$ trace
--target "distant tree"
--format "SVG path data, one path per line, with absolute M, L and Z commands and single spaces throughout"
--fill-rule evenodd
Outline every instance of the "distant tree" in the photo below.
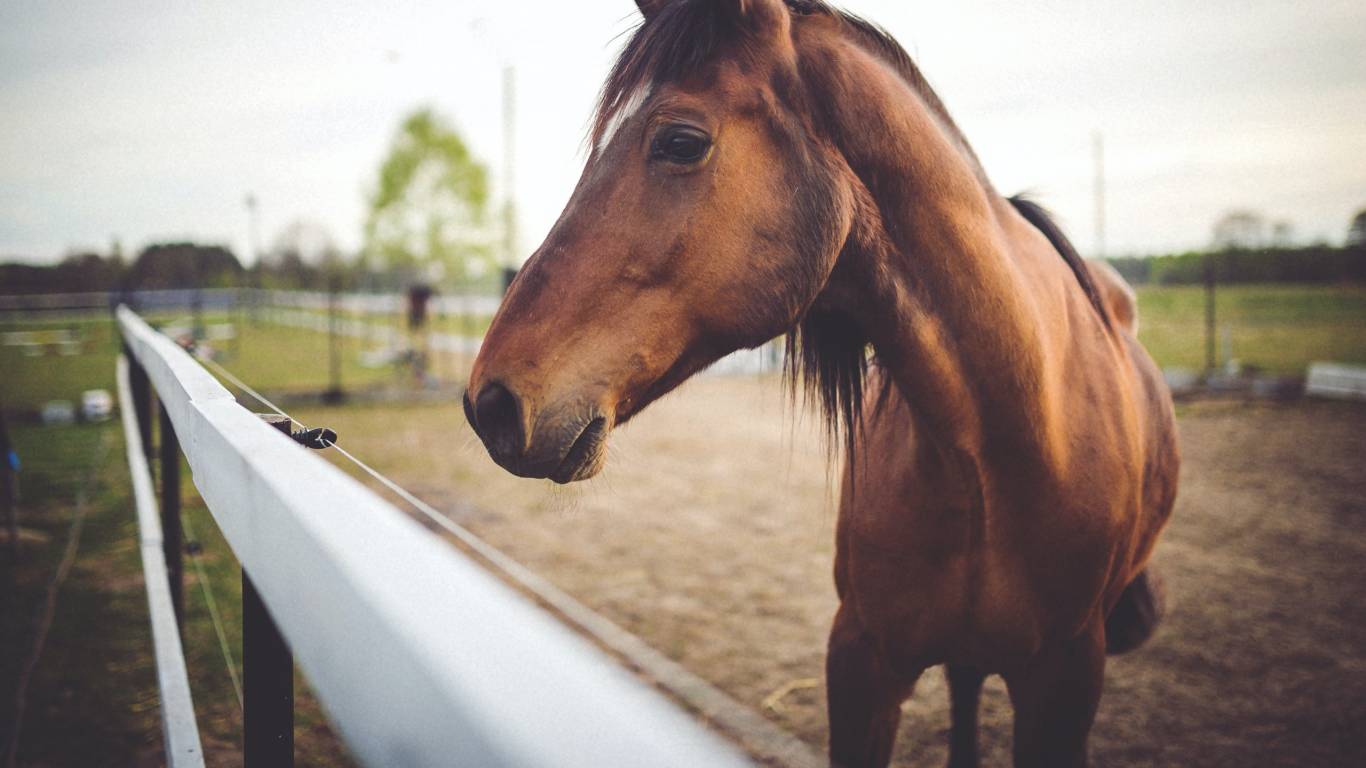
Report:
M 1218 220 L 1214 227 L 1212 244 L 1215 250 L 1248 250 L 1262 247 L 1264 244 L 1266 225 L 1264 217 L 1255 211 L 1247 210 L 1235 210 L 1227 213 Z
M 107 260 L 93 251 L 68 255 L 57 265 L 55 278 L 62 292 L 86 292 L 111 290 L 117 286 L 120 269 L 118 263 L 111 259 Z
M 1346 242 L 1347 246 L 1351 248 L 1361 248 L 1366 247 L 1366 209 L 1362 209 L 1356 213 L 1349 227 Z
M 494 266 L 493 240 L 487 227 L 488 172 L 473 156 L 455 129 L 431 109 L 421 109 L 406 117 L 380 169 L 378 183 L 369 200 L 369 212 L 364 229 L 364 253 L 369 269 L 399 270 L 407 280 L 463 279 L 488 273 Z
M 330 233 L 322 224 L 298 218 L 278 234 L 271 249 L 263 257 L 263 267 L 282 285 L 297 288 L 323 288 L 323 272 L 336 266 L 340 260 L 340 251 Z
M 241 285 L 243 268 L 232 252 L 221 246 L 203 246 L 192 243 L 184 242 L 151 245 L 143 249 L 129 270 L 128 286 L 133 289 L 220 287 Z
M 1272 225 L 1269 245 L 1274 248 L 1290 248 L 1294 246 L 1295 236 L 1295 232 L 1293 224 L 1287 220 L 1277 220 Z

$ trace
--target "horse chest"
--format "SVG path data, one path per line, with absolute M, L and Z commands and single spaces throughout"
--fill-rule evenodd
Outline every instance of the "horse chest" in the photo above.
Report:
M 1106 584 L 1103 575 L 1110 553 L 1102 532 L 1047 530 L 989 522 L 981 510 L 942 507 L 931 510 L 902 510 L 900 515 L 856 518 L 843 526 L 839 542 L 845 601 L 853 603 L 861 622 L 889 654 L 908 666 L 953 662 L 998 669 L 1031 656 L 1048 637 L 1073 631 L 1091 610 Z

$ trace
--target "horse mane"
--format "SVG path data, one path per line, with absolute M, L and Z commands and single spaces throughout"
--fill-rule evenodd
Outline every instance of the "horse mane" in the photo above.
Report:
M 590 148 L 595 152 L 617 118 L 655 83 L 667 82 L 700 70 L 723 45 L 748 46 L 747 37 L 733 22 L 722 17 L 705 0 L 671 0 L 633 29 L 600 92 L 590 133 Z M 869 341 L 861 328 L 849 316 L 812 307 L 797 322 L 786 338 L 785 375 L 794 391 L 800 378 L 809 396 L 818 401 L 831 448 L 844 436 L 851 471 L 854 466 L 856 437 L 862 426 L 864 387 L 867 378 Z M 823 0 L 783 0 L 790 12 L 797 16 L 823 15 L 839 20 L 852 39 L 894 68 L 915 92 L 966 157 L 981 182 L 990 190 L 992 186 L 974 151 L 944 105 L 905 49 L 883 27 L 850 13 L 833 8 Z M 1087 269 L 1073 246 L 1041 206 L 1018 196 L 1009 199 L 1018 212 L 1045 235 L 1064 259 L 1107 326 L 1111 321 Z M 891 378 L 884 376 L 875 407 L 881 408 L 892 388 Z
M 1041 232 L 1063 259 L 1071 270 L 1091 304 L 1107 328 L 1112 324 L 1111 316 L 1084 260 L 1044 207 L 1023 195 L 1018 194 L 1007 199 L 1018 213 Z

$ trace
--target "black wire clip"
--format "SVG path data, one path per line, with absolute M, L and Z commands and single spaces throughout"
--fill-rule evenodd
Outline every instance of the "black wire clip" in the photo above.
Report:
M 293 440 L 301 445 L 312 449 L 319 450 L 329 447 L 337 442 L 337 434 L 333 429 L 319 427 L 310 429 L 294 431 L 290 435 Z

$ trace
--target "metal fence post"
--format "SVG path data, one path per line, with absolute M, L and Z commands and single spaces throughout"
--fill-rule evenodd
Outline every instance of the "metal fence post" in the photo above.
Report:
M 251 768 L 285 766 L 293 766 L 293 722 L 294 718 L 293 661 L 291 652 L 245 569 L 242 573 L 244 706 L 244 764 Z M 292 422 L 286 418 L 269 416 L 262 418 L 288 436 Z
M 161 507 L 163 550 L 167 568 L 172 600 L 178 624 L 183 629 L 184 608 L 183 541 L 180 489 L 180 446 L 172 423 L 164 403 L 159 403 L 159 412 L 161 496 Z
M 151 412 L 151 392 L 150 383 L 144 368 L 125 344 L 124 355 L 128 361 L 130 385 L 135 413 L 143 448 L 144 457 L 150 462 L 154 459 L 153 450 Z
M 0 508 L 4 511 L 10 557 L 8 576 L 7 591 L 13 595 L 15 591 L 13 580 L 18 570 L 19 540 L 16 500 L 17 482 L 15 476 L 16 467 L 11 463 L 17 461 L 8 433 L 3 408 L 3 402 L 0 402 Z
M 1205 370 L 1206 376 L 1211 375 L 1218 364 L 1216 345 L 1217 324 L 1216 319 L 1216 287 L 1217 277 L 1214 260 L 1215 255 L 1207 253 L 1204 258 L 1205 330 L 1206 354 Z

